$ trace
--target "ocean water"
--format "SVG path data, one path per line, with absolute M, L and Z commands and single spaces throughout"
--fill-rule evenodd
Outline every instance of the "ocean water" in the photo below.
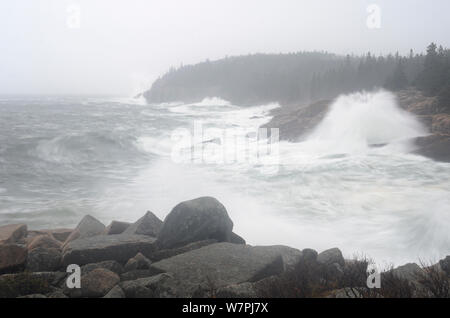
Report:
M 234 222 L 234 230 L 252 244 L 265 245 L 282 244 L 300 248 L 312 248 L 320 250 L 338 246 L 347 257 L 364 254 L 375 259 L 378 263 L 395 264 L 421 260 L 436 261 L 450 253 L 450 164 L 440 163 L 411 153 L 411 138 L 426 134 L 426 130 L 412 117 L 399 109 L 392 95 L 385 91 L 344 96 L 336 100 L 328 115 L 314 131 L 297 142 L 276 142 L 276 134 L 267 152 L 260 153 L 256 160 L 249 155 L 239 161 L 232 155 L 269 143 L 264 138 L 256 139 L 251 133 L 270 120 L 270 110 L 280 106 L 273 104 L 242 108 L 216 98 L 210 98 L 196 104 L 175 103 L 147 106 L 142 100 L 126 98 L 50 97 L 0 97 L 0 224 L 25 222 L 33 229 L 75 226 L 83 215 L 90 214 L 107 223 L 113 220 L 134 221 L 150 210 L 163 219 L 177 203 L 202 196 L 214 196 L 224 204 Z M 231 146 L 225 142 L 226 133 L 237 131 L 246 136 L 245 142 Z M 200 126 L 203 134 L 199 140 L 195 133 Z M 231 160 L 221 160 L 231 153 Z

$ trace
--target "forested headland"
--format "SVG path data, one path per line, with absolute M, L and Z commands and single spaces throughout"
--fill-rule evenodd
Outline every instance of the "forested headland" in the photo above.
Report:
M 326 52 L 304 52 L 284 54 L 257 54 L 225 58 L 215 61 L 207 61 L 193 65 L 185 65 L 171 69 L 155 81 L 152 86 L 144 95 L 149 103 L 176 102 L 197 102 L 207 97 L 219 97 L 238 105 L 251 105 L 274 102 L 289 104 L 308 103 L 325 99 L 331 99 L 341 94 L 384 87 L 393 91 L 412 86 L 431 96 L 439 96 L 442 105 L 449 107 L 450 95 L 450 50 L 432 43 L 427 48 L 426 53 L 415 53 L 412 49 L 406 57 L 398 53 L 381 56 L 377 56 L 370 52 L 361 56 L 353 55 L 342 56 Z

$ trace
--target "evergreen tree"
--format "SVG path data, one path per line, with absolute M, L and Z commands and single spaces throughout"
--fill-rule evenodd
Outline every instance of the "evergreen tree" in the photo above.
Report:
M 435 95 L 441 88 L 444 83 L 444 76 L 442 66 L 442 56 L 441 58 L 442 50 L 438 55 L 437 47 L 435 43 L 431 43 L 427 49 L 427 54 L 424 61 L 423 70 L 419 76 L 417 82 L 419 88 L 423 90 L 430 95 Z
M 387 80 L 384 86 L 388 89 L 395 91 L 403 89 L 408 85 L 408 81 L 406 76 L 405 74 L 404 65 L 402 61 L 403 60 L 399 60 L 395 69 L 393 73 Z

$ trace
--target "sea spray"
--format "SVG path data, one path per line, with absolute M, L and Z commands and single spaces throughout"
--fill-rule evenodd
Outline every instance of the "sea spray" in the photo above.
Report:
M 394 95 L 387 91 L 381 90 L 376 92 L 362 92 L 339 96 L 331 106 L 329 112 L 323 120 L 310 135 L 307 139 L 316 151 L 323 151 L 329 153 L 338 153 L 355 154 L 368 151 L 370 148 L 390 145 L 391 149 L 395 145 L 395 149 L 405 152 L 410 150 L 410 141 L 416 137 L 426 135 L 426 130 L 420 122 L 410 114 L 400 108 L 397 103 Z
M 391 96 L 387 98 L 366 98 L 375 110 L 388 110 L 375 115 L 361 110 L 358 122 L 366 121 L 359 132 L 365 139 L 343 134 L 338 137 L 328 133 L 316 139 L 312 136 L 327 123 L 326 119 L 301 143 L 280 142 L 280 164 L 277 174 L 262 173 L 254 164 L 248 162 L 228 164 L 175 164 L 171 159 L 171 132 L 181 127 L 191 129 L 193 121 L 203 121 L 206 127 L 223 129 L 234 128 L 257 128 L 270 121 L 270 112 L 277 104 L 242 108 L 213 99 L 210 106 L 178 105 L 172 104 L 150 105 L 129 104 L 126 100 L 92 98 L 18 100 L 0 104 L 3 114 L 0 118 L 0 188 L 5 189 L 0 194 L 0 224 L 26 222 L 31 228 L 74 227 L 85 214 L 93 215 L 106 224 L 114 220 L 134 222 L 150 209 L 162 219 L 179 202 L 203 196 L 214 196 L 224 204 L 235 225 L 233 230 L 253 245 L 287 245 L 301 249 L 309 247 L 319 251 L 334 246 L 340 247 L 346 257 L 351 258 L 354 253 L 363 253 L 381 262 L 385 260 L 397 264 L 443 258 L 448 255 L 450 219 L 450 172 L 449 165 L 408 153 L 410 148 L 404 139 L 421 133 L 415 120 L 409 121 L 389 93 L 375 92 L 360 96 Z M 347 129 L 350 124 L 345 116 L 333 116 L 341 99 L 351 100 L 350 96 L 338 98 L 326 118 L 335 118 L 339 129 Z M 378 137 L 386 130 L 393 125 L 397 129 L 385 138 Z M 342 106 L 342 114 L 352 113 L 357 106 Z M 354 97 L 363 109 L 369 104 Z M 376 143 L 387 143 L 385 147 L 371 147 Z M 390 101 L 391 108 L 379 101 Z M 339 139 L 347 146 L 338 147 Z M 353 142 L 360 148 L 347 147 Z M 377 124 L 379 132 L 369 126 Z

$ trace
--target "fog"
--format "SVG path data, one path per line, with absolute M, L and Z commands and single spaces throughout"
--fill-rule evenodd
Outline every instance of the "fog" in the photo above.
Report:
M 448 12 L 450 8 L 450 2 L 446 0 L 399 0 L 393 1 L 369 0 L 348 0 L 344 1 L 326 0 L 303 1 L 295 0 L 221 0 L 159 0 L 72 0 L 10 0 L 0 2 L 0 38 L 1 48 L 0 71 L 0 94 L 90 94 L 94 95 L 105 94 L 129 96 L 147 88 L 151 82 L 170 67 L 229 56 L 253 53 L 273 53 L 316 50 L 345 54 L 350 53 L 360 54 L 370 51 L 376 54 L 384 54 L 398 51 L 405 54 L 411 49 L 421 53 L 431 41 L 450 47 Z M 380 9 L 379 27 L 369 28 L 367 24 L 368 15 L 367 8 L 374 2 Z

